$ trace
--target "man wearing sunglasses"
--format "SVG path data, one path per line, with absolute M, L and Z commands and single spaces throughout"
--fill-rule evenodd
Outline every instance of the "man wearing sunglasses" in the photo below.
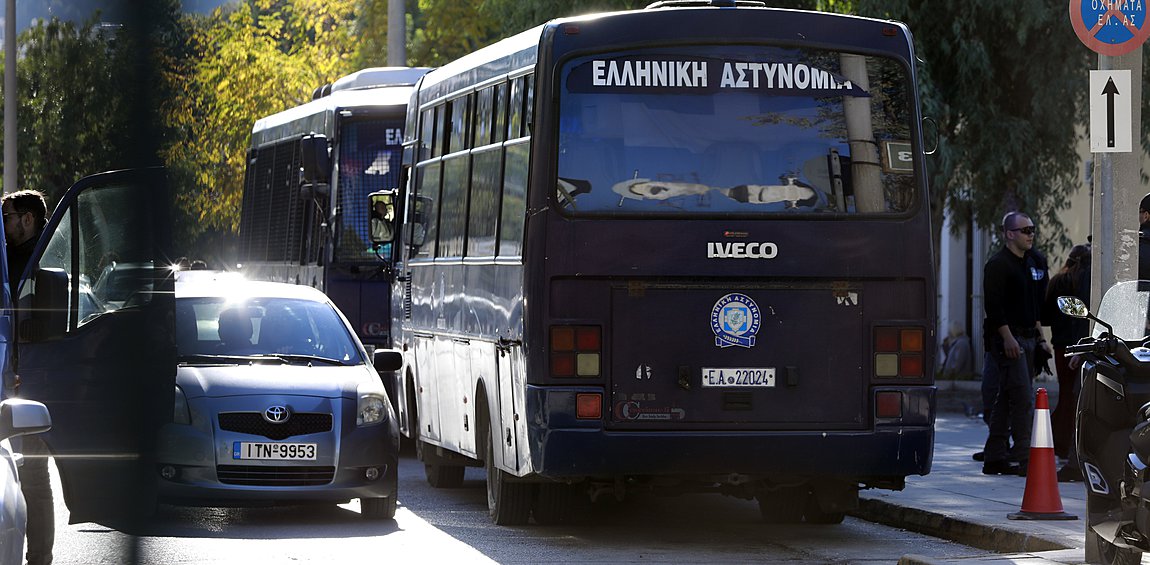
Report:
M 47 446 L 38 436 L 23 436 L 18 448 L 24 456 L 24 462 L 18 471 L 22 490 L 27 504 L 27 548 L 26 557 L 28 565 L 44 565 L 52 563 L 55 525 L 53 498 L 48 464 L 50 455 Z M 29 261 L 46 222 L 46 205 L 42 194 L 35 190 L 22 190 L 4 195 L 0 209 L 3 219 L 9 274 L 9 286 L 14 304 L 17 299 L 17 284 Z
M 1022 212 L 1009 212 L 1002 220 L 1003 248 L 988 260 L 984 269 L 983 286 L 985 315 L 984 336 L 986 348 L 982 387 L 985 420 L 990 427 L 984 450 L 983 474 L 1025 475 L 1028 460 L 1033 413 L 1032 361 L 1037 346 L 1052 354 L 1052 349 L 1043 337 L 1040 318 L 1041 306 L 1048 280 L 1046 259 L 1033 248 L 1037 232 L 1032 219 Z

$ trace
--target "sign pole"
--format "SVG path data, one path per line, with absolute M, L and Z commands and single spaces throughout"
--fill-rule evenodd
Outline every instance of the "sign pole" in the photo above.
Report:
M 1103 96 L 1115 104 L 1128 105 L 1130 115 L 1128 125 L 1132 148 L 1124 152 L 1095 152 L 1094 165 L 1092 207 L 1092 257 L 1091 306 L 1096 309 L 1106 289 L 1121 281 L 1138 280 L 1138 206 L 1142 197 L 1140 125 L 1141 119 L 1142 51 L 1141 46 L 1128 53 L 1117 56 L 1098 55 L 1098 71 L 1129 71 L 1129 92 L 1123 93 L 1120 88 L 1116 96 L 1105 94 L 1105 88 L 1097 93 L 1094 83 L 1089 97 Z M 1092 118 L 1092 139 L 1097 136 Z M 1108 132 L 1102 131 L 1101 136 L 1105 138 Z

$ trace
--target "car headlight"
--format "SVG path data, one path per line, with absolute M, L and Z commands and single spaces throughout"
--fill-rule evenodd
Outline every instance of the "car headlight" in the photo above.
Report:
M 173 423 L 191 425 L 190 411 L 186 397 L 181 388 L 177 385 L 174 392 Z
M 364 426 L 377 424 L 385 420 L 386 416 L 386 400 L 381 396 L 373 394 L 360 394 L 358 398 L 356 426 Z

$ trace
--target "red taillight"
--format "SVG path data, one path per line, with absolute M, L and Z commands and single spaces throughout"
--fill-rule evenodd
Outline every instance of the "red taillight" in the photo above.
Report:
M 880 378 L 920 378 L 926 375 L 925 359 L 926 341 L 926 333 L 923 327 L 901 327 L 888 326 L 884 327 L 875 327 L 873 331 L 873 376 Z
M 899 391 L 880 391 L 875 394 L 875 414 L 876 418 L 898 418 L 902 416 L 902 393 Z
M 597 326 L 553 326 L 550 331 L 550 356 L 551 376 L 556 377 L 600 377 L 602 341 L 601 343 L 601 328 Z
M 600 419 L 602 415 L 602 406 L 601 395 L 598 393 L 581 393 L 576 395 L 577 403 L 577 419 Z
M 915 354 L 904 354 L 900 356 L 899 371 L 901 377 L 919 377 L 923 376 L 923 359 L 921 355 Z
M 876 352 L 897 352 L 899 348 L 899 333 L 897 328 L 885 327 L 875 328 L 874 335 L 874 348 Z

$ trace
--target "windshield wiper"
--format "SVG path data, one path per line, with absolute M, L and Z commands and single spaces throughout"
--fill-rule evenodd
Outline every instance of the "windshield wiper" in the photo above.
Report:
M 263 358 L 274 358 L 283 360 L 284 362 L 295 363 L 303 362 L 312 363 L 316 362 L 324 364 L 344 366 L 343 365 L 349 364 L 341 360 L 322 357 L 313 355 L 297 354 L 274 353 L 253 355 L 250 357 Z
M 259 356 L 236 354 L 189 354 L 177 356 L 177 361 L 181 364 L 234 364 L 242 362 L 260 361 L 263 357 Z

